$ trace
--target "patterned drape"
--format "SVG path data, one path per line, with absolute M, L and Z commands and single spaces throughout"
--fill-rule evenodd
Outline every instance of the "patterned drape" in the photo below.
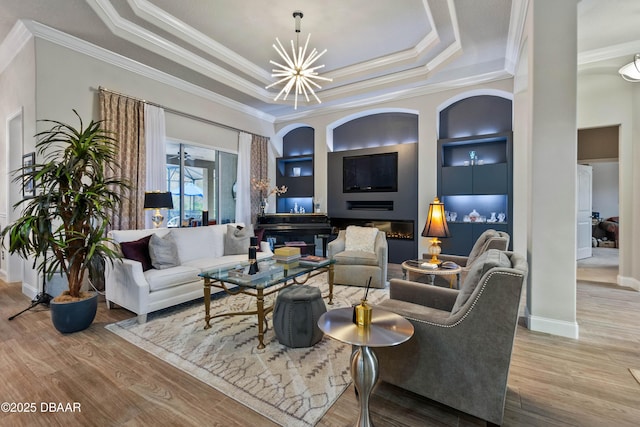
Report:
M 113 213 L 111 229 L 144 229 L 144 200 L 146 173 L 146 152 L 144 134 L 144 103 L 127 97 L 118 95 L 101 89 L 99 95 L 101 120 L 104 120 L 103 127 L 114 134 L 119 143 L 118 158 L 118 166 L 115 171 L 115 175 L 125 179 L 130 183 L 131 189 L 122 195 L 121 211 Z
M 251 179 L 255 179 L 260 180 L 268 178 L 268 146 L 269 138 L 257 135 L 252 135 L 251 156 Z M 252 186 L 251 195 L 251 214 L 252 222 L 254 225 L 260 208 L 261 196 L 260 191 L 256 190 Z M 276 183 L 271 183 L 273 188 Z

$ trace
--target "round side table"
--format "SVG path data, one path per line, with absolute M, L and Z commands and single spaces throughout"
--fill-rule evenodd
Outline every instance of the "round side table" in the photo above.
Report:
M 407 260 L 402 263 L 403 278 L 407 280 L 407 273 L 409 273 L 409 280 L 411 280 L 411 274 L 425 275 L 429 275 L 430 277 L 431 284 L 434 284 L 435 276 L 443 276 L 449 278 L 450 287 L 453 287 L 453 280 L 455 275 L 456 283 L 456 289 L 460 289 L 460 274 L 463 269 L 459 266 L 456 268 L 445 268 L 429 269 L 420 267 L 420 264 L 427 261 L 419 260 Z
M 371 324 L 366 327 L 358 326 L 353 323 L 353 308 L 342 308 L 331 310 L 323 314 L 318 321 L 319 328 L 326 334 L 339 341 L 356 346 L 357 350 L 352 353 L 351 360 L 351 372 L 358 395 L 360 408 L 357 427 L 372 427 L 369 410 L 369 397 L 379 377 L 378 362 L 372 347 L 382 347 L 398 345 L 410 339 L 414 332 L 414 327 L 408 320 L 397 314 L 373 307 Z

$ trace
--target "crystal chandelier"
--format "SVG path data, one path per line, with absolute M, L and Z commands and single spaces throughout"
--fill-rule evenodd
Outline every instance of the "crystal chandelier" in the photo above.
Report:
M 291 57 L 286 51 L 277 37 L 276 39 L 277 45 L 273 43 L 273 47 L 285 63 L 285 65 L 272 60 L 269 62 L 278 68 L 272 69 L 272 77 L 280 79 L 266 87 L 267 89 L 285 82 L 284 86 L 274 99 L 276 102 L 282 95 L 284 100 L 286 100 L 290 92 L 294 90 L 294 109 L 297 109 L 298 101 L 298 95 L 304 95 L 308 103 L 310 94 L 320 103 L 322 103 L 313 89 L 321 89 L 321 86 L 316 81 L 333 81 L 330 78 L 319 76 L 317 70 L 325 66 L 321 65 L 312 66 L 326 51 L 326 49 L 320 53 L 315 48 L 306 56 L 308 46 L 310 38 L 310 33 L 307 38 L 303 49 L 299 45 L 300 21 L 304 14 L 300 11 L 296 11 L 292 13 L 295 20 L 296 43 L 291 39 Z

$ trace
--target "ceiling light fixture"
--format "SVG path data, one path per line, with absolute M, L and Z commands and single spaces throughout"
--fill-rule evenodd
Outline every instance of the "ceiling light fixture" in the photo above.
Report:
M 619 69 L 619 73 L 624 80 L 631 82 L 640 82 L 640 54 L 636 54 L 633 61 L 625 65 Z
M 314 48 L 307 57 L 306 55 L 310 37 L 310 33 L 307 37 L 304 48 L 300 48 L 299 44 L 300 22 L 303 16 L 302 11 L 296 11 L 292 13 L 295 20 L 296 43 L 291 39 L 291 55 L 290 57 L 277 37 L 276 39 L 277 45 L 273 44 L 274 49 L 284 61 L 285 65 L 271 60 L 270 63 L 279 68 L 272 69 L 272 77 L 280 79 L 266 87 L 267 89 L 285 82 L 284 86 L 274 99 L 275 102 L 282 96 L 285 101 L 293 88 L 294 94 L 294 109 L 297 109 L 298 101 L 298 95 L 304 95 L 308 103 L 310 93 L 320 104 L 321 102 L 313 88 L 322 89 L 316 80 L 329 81 L 333 81 L 330 78 L 319 76 L 317 70 L 325 66 L 323 65 L 311 66 L 327 51 L 326 49 L 320 53 Z

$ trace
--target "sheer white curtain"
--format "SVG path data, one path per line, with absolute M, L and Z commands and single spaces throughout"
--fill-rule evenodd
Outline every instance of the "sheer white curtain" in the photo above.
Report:
M 164 109 L 151 105 L 145 104 L 145 131 L 146 153 L 146 191 L 167 191 L 166 162 L 166 150 L 165 143 L 166 137 Z M 148 211 L 145 216 L 145 228 L 153 228 L 153 224 L 151 220 L 152 211 Z M 165 225 L 167 219 L 165 217 Z
M 236 222 L 241 222 L 246 225 L 251 224 L 251 185 L 250 181 L 251 165 L 251 153 L 252 135 L 244 132 L 239 132 L 237 168 L 237 175 L 236 218 Z

